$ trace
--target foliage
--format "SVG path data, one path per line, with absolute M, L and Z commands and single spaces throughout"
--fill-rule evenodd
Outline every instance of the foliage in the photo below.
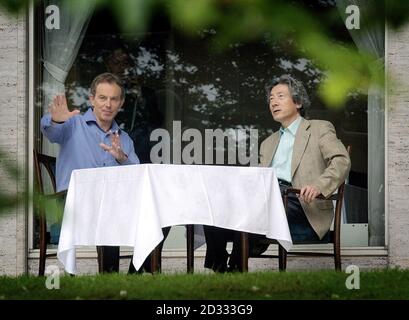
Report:
M 237 41 L 243 42 L 261 39 L 267 31 L 277 40 L 282 41 L 293 39 L 292 44 L 288 49 L 293 52 L 312 59 L 317 65 L 328 70 L 326 80 L 321 83 L 320 94 L 329 106 L 340 106 L 346 101 L 347 95 L 351 90 L 356 89 L 366 92 L 370 84 L 376 83 L 382 86 L 384 77 L 383 71 L 373 67 L 375 58 L 368 53 L 361 54 L 354 48 L 343 46 L 332 40 L 331 31 L 336 25 L 334 14 L 320 15 L 308 1 L 260 0 L 204 0 L 196 1 L 176 0 L 172 1 L 160 0 L 95 0 L 98 6 L 110 8 L 115 15 L 124 33 L 143 31 L 149 23 L 152 16 L 159 11 L 167 15 L 174 26 L 192 35 L 197 35 L 199 30 L 206 28 L 215 28 L 218 32 L 215 42 L 220 50 L 230 43 Z M 369 28 L 385 21 L 393 28 L 397 28 L 406 23 L 409 15 L 409 3 L 395 0 L 387 1 L 360 1 L 368 5 L 362 9 L 362 23 L 366 23 L 365 27 Z M 14 13 L 25 7 L 30 0 L 0 0 L 0 5 Z M 334 1 L 329 0 L 322 2 L 334 5 Z M 77 10 L 81 10 L 80 4 Z
M 18 168 L 15 161 L 14 161 L 0 149 L 0 174 L 1 178 L 0 183 L 0 212 L 9 208 L 14 207 L 21 203 L 21 201 L 25 198 L 25 194 L 21 193 L 13 193 L 8 192 L 6 188 L 6 184 L 10 181 L 18 181 L 19 171 L 18 173 Z

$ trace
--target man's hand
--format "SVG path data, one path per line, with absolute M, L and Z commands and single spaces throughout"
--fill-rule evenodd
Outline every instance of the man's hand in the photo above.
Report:
M 80 111 L 78 110 L 74 110 L 70 112 L 68 108 L 67 101 L 65 95 L 59 95 L 55 96 L 51 104 L 50 103 L 49 111 L 51 114 L 52 121 L 57 122 L 64 122 L 70 118 L 80 113 Z
M 123 151 L 121 147 L 120 139 L 118 131 L 114 132 L 116 133 L 111 132 L 110 134 L 111 140 L 111 146 L 107 145 L 103 143 L 100 143 L 100 147 L 111 154 L 119 163 L 121 163 L 127 160 L 127 156 Z
M 307 203 L 309 203 L 317 197 L 321 193 L 319 189 L 312 185 L 308 185 L 301 188 L 300 197 L 301 199 Z

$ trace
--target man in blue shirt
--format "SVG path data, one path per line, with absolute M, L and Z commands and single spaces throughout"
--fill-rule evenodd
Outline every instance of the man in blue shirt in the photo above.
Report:
M 41 130 L 51 143 L 59 143 L 60 147 L 56 165 L 56 175 L 57 191 L 67 190 L 72 170 L 78 169 L 135 164 L 139 164 L 139 159 L 135 153 L 133 143 L 128 134 L 120 129 L 114 119 L 124 103 L 125 93 L 121 80 L 116 76 L 110 73 L 104 73 L 97 76 L 91 84 L 91 93 L 89 97 L 92 107 L 84 115 L 80 115 L 79 110 L 69 111 L 65 96 L 61 95 L 54 98 L 48 113 L 41 118 Z M 105 272 L 119 271 L 119 247 L 97 246 L 100 271 Z

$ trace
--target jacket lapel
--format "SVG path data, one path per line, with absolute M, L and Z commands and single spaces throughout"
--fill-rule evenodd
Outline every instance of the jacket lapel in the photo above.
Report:
M 266 146 L 267 150 L 266 151 L 266 155 L 265 160 L 266 162 L 261 165 L 268 167 L 271 166 L 273 158 L 278 146 L 280 139 L 279 130 L 272 135 L 272 142 Z
M 308 120 L 302 119 L 302 120 L 298 129 L 296 135 L 293 148 L 293 152 L 291 166 L 291 177 L 293 178 L 294 174 L 300 163 L 302 157 L 304 153 L 310 136 L 310 132 L 308 130 L 310 126 L 310 122 Z

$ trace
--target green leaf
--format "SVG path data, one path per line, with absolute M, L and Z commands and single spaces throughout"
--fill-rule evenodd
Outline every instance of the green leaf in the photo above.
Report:
M 151 0 L 116 0 L 109 3 L 121 28 L 124 33 L 135 33 L 142 32 L 146 29 L 152 10 L 151 11 L 153 4 L 157 1 Z
M 168 3 L 166 7 L 169 12 L 171 19 L 180 27 L 184 30 L 189 33 L 193 33 L 203 27 L 208 26 L 222 18 L 220 14 L 216 7 L 216 2 L 218 1 L 212 0 L 188 1 L 182 0 L 175 0 Z

